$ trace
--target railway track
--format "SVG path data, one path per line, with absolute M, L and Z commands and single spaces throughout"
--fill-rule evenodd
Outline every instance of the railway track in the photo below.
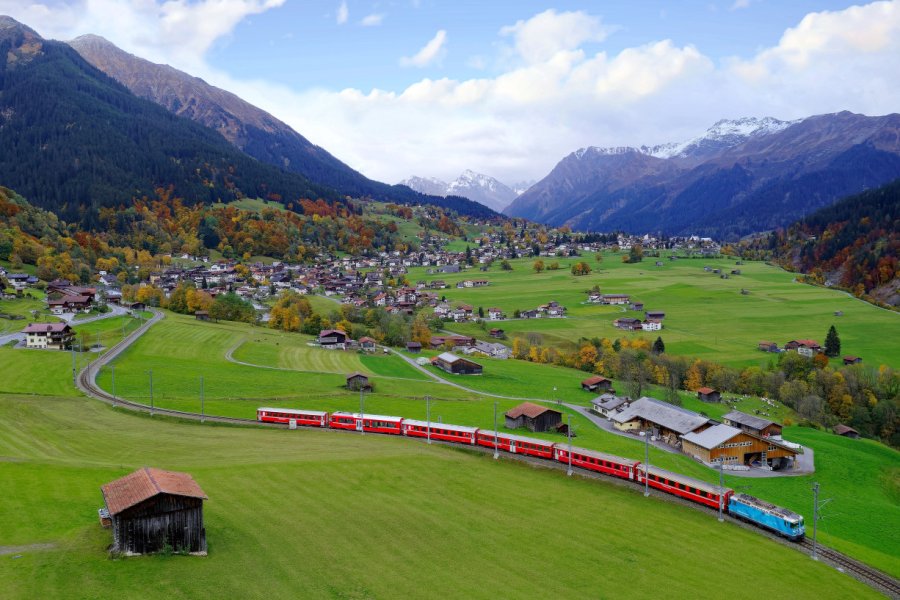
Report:
M 900 599 L 900 582 L 890 576 L 830 548 L 818 545 L 815 550 L 819 560 L 831 564 L 840 570 L 849 574 L 879 591 L 894 599 Z M 812 555 L 813 551 L 813 542 L 808 537 L 798 544 Z
M 164 313 L 152 309 L 154 316 L 143 325 L 118 343 L 102 356 L 79 372 L 76 378 L 77 387 L 87 395 L 110 405 L 140 412 L 197 421 L 285 429 L 286 425 L 260 422 L 255 419 L 204 415 L 198 413 L 155 407 L 113 396 L 96 385 L 96 377 L 102 368 L 116 358 L 154 324 L 164 318 Z M 818 545 L 816 551 L 821 560 L 832 565 L 891 598 L 900 600 L 900 582 L 890 576 L 825 546 Z M 566 470 L 566 464 L 518 454 L 508 454 L 504 452 L 502 456 L 539 467 Z M 634 482 L 611 477 L 574 466 L 573 472 L 582 477 L 607 481 L 626 486 L 642 486 Z M 462 446 L 452 442 L 432 441 L 436 444 L 488 454 L 494 449 L 478 446 Z M 776 536 L 771 537 L 790 546 L 802 548 L 812 555 L 813 543 L 808 537 L 799 543 L 789 542 Z M 701 510 L 708 509 L 667 494 L 660 494 L 651 489 L 652 494 L 670 501 L 681 501 L 684 505 Z M 337 429 L 326 429 L 337 433 L 352 434 L 356 432 Z M 725 514 L 726 519 L 742 526 L 747 525 Z M 322 430 L 320 428 L 298 425 L 298 428 Z M 423 442 L 423 438 L 413 438 Z

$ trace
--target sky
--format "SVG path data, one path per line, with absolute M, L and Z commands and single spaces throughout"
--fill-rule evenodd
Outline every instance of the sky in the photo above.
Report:
M 67 40 L 89 33 L 100 35 L 134 55 L 173 66 L 230 91 L 269 112 L 368 177 L 393 184 L 413 174 L 451 180 L 468 168 L 511 184 L 543 178 L 565 155 L 585 146 L 652 145 L 691 139 L 721 119 L 750 116 L 789 119 L 845 110 L 876 116 L 900 110 L 900 0 L 856 4 L 834 0 L 579 1 L 291 0 L 0 0 L 0 12 L 25 23 L 47 38 Z

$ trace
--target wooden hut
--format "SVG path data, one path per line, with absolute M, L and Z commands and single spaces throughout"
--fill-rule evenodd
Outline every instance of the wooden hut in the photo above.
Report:
M 581 386 L 584 391 L 588 391 L 595 392 L 599 390 L 606 391 L 611 390 L 612 385 L 612 381 L 602 376 L 593 376 L 582 381 L 581 382 Z
M 521 427 L 525 427 L 534 432 L 543 432 L 558 428 L 562 421 L 562 413 L 558 411 L 539 405 L 530 402 L 526 402 L 517 406 L 505 413 L 505 423 L 507 428 L 513 429 Z
M 717 390 L 713 388 L 706 387 L 702 387 L 697 390 L 697 396 L 701 401 L 708 402 L 715 402 L 717 403 L 721 401 L 721 393 Z
M 127 554 L 141 554 L 157 552 L 169 549 L 175 552 L 186 552 L 206 555 L 207 549 L 203 516 L 203 501 L 208 497 L 189 474 L 146 467 L 102 486 L 101 491 L 112 523 L 113 537 L 112 551 Z
M 451 374 L 463 374 L 467 375 L 476 374 L 482 374 L 483 369 L 481 365 L 470 360 L 445 352 L 432 359 L 432 364 L 437 367 Z
M 368 377 L 364 374 L 357 372 L 346 375 L 346 385 L 347 389 L 355 391 L 364 390 L 370 390 L 372 386 L 371 385 Z

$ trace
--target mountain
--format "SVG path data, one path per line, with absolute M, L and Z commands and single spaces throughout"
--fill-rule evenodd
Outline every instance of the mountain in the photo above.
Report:
M 169 188 L 187 203 L 231 200 L 242 196 L 283 198 L 285 202 L 306 198 L 338 201 L 339 195 L 327 187 L 311 183 L 307 178 L 261 163 L 236 149 L 217 133 L 138 97 L 85 61 L 67 44 L 42 39 L 36 32 L 8 17 L 0 17 L 0 148 L 0 180 L 30 199 L 36 206 L 54 211 L 63 219 L 90 227 L 98 223 L 99 207 L 129 204 L 134 197 L 155 197 L 157 188 Z
M 671 234 L 698 234 L 729 238 L 784 226 L 836 199 L 884 184 L 900 176 L 900 114 L 873 117 L 844 112 L 785 122 L 772 118 L 719 121 L 703 135 L 683 143 L 650 147 L 584 148 L 570 154 L 557 164 L 550 174 L 516 199 L 504 212 L 509 215 L 584 230 L 624 230 L 638 233 L 656 231 Z
M 307 139 L 278 119 L 229 92 L 213 86 L 200 79 L 166 65 L 159 65 L 125 52 L 103 38 L 95 35 L 85 35 L 68 42 L 84 59 L 126 87 L 137 96 L 153 102 L 176 114 L 215 130 L 239 149 L 258 160 L 304 176 L 315 182 L 335 189 L 343 195 L 409 204 L 433 204 L 479 217 L 489 217 L 494 214 L 469 201 L 456 197 L 443 198 L 446 194 L 425 196 L 405 186 L 391 186 L 367 178 Z
M 457 196 L 464 197 L 497 211 L 501 211 L 517 197 L 518 193 L 514 190 L 492 177 L 467 170 L 452 182 L 447 183 L 435 178 L 430 178 L 413 176 L 400 183 L 424 194 L 429 194 L 441 196 Z
M 774 249 L 776 257 L 786 268 L 798 270 L 809 275 L 815 282 L 838 287 L 887 305 L 900 306 L 900 179 L 890 184 L 846 198 L 811 214 L 784 230 L 772 233 L 766 238 L 754 240 L 753 244 Z

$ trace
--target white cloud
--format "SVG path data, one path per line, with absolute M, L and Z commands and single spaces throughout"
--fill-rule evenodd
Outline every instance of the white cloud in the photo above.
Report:
M 445 51 L 444 47 L 447 39 L 447 35 L 445 30 L 439 30 L 432 39 L 428 42 L 414 55 L 410 57 L 403 57 L 400 61 L 401 65 L 406 66 L 424 67 L 440 59 L 443 55 Z
M 536 63 L 550 59 L 557 52 L 575 49 L 587 42 L 600 42 L 612 31 L 602 25 L 600 19 L 580 11 L 558 13 L 551 8 L 527 20 L 520 20 L 514 25 L 503 27 L 500 31 L 500 35 L 513 37 L 516 52 L 528 63 Z
M 751 4 L 751 0 L 735 0 L 730 9 L 732 11 L 749 8 Z
M 349 9 L 346 0 L 343 0 L 338 7 L 336 15 L 336 22 L 340 25 L 344 24 L 348 21 L 349 15 Z
M 383 21 L 385 15 L 381 13 L 373 13 L 364 17 L 360 22 L 361 25 L 369 27 L 372 26 L 379 26 Z

